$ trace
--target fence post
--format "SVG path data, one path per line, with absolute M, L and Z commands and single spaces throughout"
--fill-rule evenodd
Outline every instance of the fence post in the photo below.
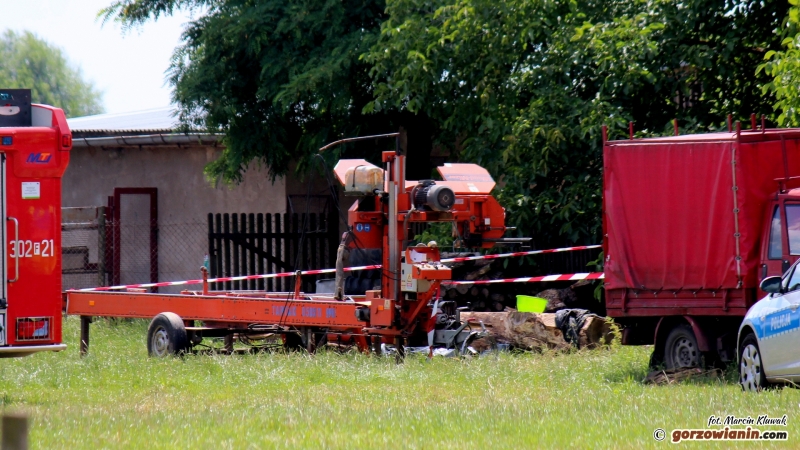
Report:
M 214 242 L 215 254 L 217 262 L 215 267 L 216 271 L 213 273 L 212 278 L 217 277 L 221 277 L 223 272 L 223 249 L 222 240 L 219 236 L 217 233 L 217 238 L 215 238 Z M 217 213 L 215 216 L 215 232 L 218 233 L 222 233 L 221 214 Z M 220 289 L 220 284 L 214 284 L 214 289 Z
M 224 239 L 224 268 L 221 268 L 222 272 L 222 276 L 227 277 L 232 276 L 231 272 L 230 239 Z M 229 236 L 230 230 L 229 214 L 225 213 L 223 216 L 223 231 L 224 235 Z M 226 281 L 223 289 L 228 290 L 232 290 L 232 282 Z
M 281 236 L 282 222 L 282 214 L 275 214 L 275 253 L 276 261 L 283 261 L 282 257 L 283 249 L 285 242 L 282 242 Z M 284 278 L 275 278 L 274 281 L 274 290 L 279 292 L 284 291 L 283 286 L 284 288 Z M 276 263 L 275 268 L 277 273 L 279 268 Z M 288 291 L 288 287 L 286 290 L 285 291 Z
M 308 218 L 307 237 L 308 244 L 306 246 L 309 250 L 310 256 L 308 269 L 322 269 L 327 267 L 322 266 L 320 259 L 317 255 L 317 251 L 318 243 L 322 241 L 319 238 L 319 228 L 317 224 L 317 220 L 318 214 L 314 213 L 310 213 Z M 306 279 L 307 288 L 306 293 L 316 293 L 316 281 L 321 277 L 317 276 L 311 276 Z
M 264 233 L 263 213 L 258 213 L 256 216 L 257 223 L 256 227 L 257 233 L 256 247 L 259 251 L 263 251 Z M 256 269 L 258 274 L 265 274 L 264 261 L 265 260 L 263 257 L 259 256 L 257 260 L 258 265 Z M 256 290 L 266 291 L 265 281 L 264 279 L 258 279 L 256 285 Z
M 214 251 L 214 243 L 215 241 L 213 237 L 214 233 L 213 222 L 213 213 L 209 213 L 207 216 L 208 239 L 207 247 L 208 245 L 207 253 L 209 260 L 209 266 L 208 268 L 212 278 L 216 272 L 216 259 Z
M 106 286 L 106 245 L 107 241 L 106 232 L 106 208 L 101 206 L 97 210 L 98 241 L 98 286 Z
M 249 243 L 252 248 L 260 248 L 260 238 L 257 237 L 255 229 L 255 213 L 248 213 L 248 227 Z M 248 275 L 260 274 L 256 270 L 256 253 L 249 249 L 248 254 L 249 261 Z M 249 280 L 249 290 L 257 290 L 257 285 L 256 280 Z
M 267 213 L 266 216 L 266 250 L 268 255 L 273 255 L 273 236 L 272 234 L 273 218 L 272 214 Z M 277 290 L 276 288 L 278 281 L 273 282 L 272 278 L 266 280 L 265 289 L 270 292 Z M 275 273 L 278 271 L 273 269 L 274 265 L 271 261 L 267 261 L 266 269 L 266 273 Z M 281 258 L 276 246 L 276 252 L 274 255 L 277 259 Z
M 28 419 L 27 415 L 20 413 L 5 413 L 2 418 L 2 443 L 1 450 L 27 450 L 28 446 Z
M 234 240 L 232 244 L 232 271 L 230 276 L 236 277 L 241 275 L 240 270 L 240 265 L 239 244 Z M 236 238 L 241 237 L 239 230 L 239 214 L 235 213 L 230 214 L 231 222 L 231 232 Z M 241 282 L 237 280 L 232 282 L 232 286 L 231 289 L 239 291 Z
M 292 252 L 291 256 L 294 270 L 302 270 L 303 265 L 302 256 L 303 258 L 302 250 L 300 247 L 300 237 L 301 231 L 300 217 L 297 213 L 293 213 L 292 216 L 291 240 L 292 244 Z
M 298 250 L 302 258 L 298 267 L 301 270 L 307 270 L 311 268 L 309 265 L 308 256 L 311 239 L 311 234 L 308 226 L 309 222 L 309 215 L 304 213 L 301 216 L 299 232 L 301 237 L 297 239 L 300 247 Z M 308 285 L 308 280 L 305 280 L 303 290 L 306 292 L 310 292 L 306 288 Z

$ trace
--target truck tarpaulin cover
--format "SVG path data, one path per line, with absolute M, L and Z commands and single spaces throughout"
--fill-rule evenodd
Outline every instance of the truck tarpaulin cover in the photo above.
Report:
M 608 289 L 627 288 L 649 290 L 713 289 L 757 286 L 756 269 L 759 263 L 761 230 L 763 226 L 767 202 L 778 186 L 774 179 L 784 177 L 783 151 L 779 133 L 743 133 L 738 141 L 735 132 L 665 138 L 607 142 L 604 151 L 604 192 L 607 245 L 605 278 Z M 800 159 L 797 140 L 785 140 L 791 175 L 800 175 Z

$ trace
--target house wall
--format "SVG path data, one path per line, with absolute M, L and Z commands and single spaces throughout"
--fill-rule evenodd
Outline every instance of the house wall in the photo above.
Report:
M 203 168 L 221 154 L 221 147 L 152 147 L 108 149 L 77 147 L 72 150 L 70 163 L 63 179 L 63 207 L 107 205 L 107 199 L 116 187 L 158 187 L 159 217 L 162 223 L 182 223 L 188 221 L 205 222 L 207 213 L 245 212 L 281 213 L 285 211 L 285 179 L 277 179 L 273 185 L 267 176 L 267 170 L 254 165 L 246 171 L 243 182 L 235 186 L 220 185 L 213 188 L 203 175 Z
M 158 281 L 170 281 L 198 278 L 200 266 L 208 249 L 207 213 L 283 213 L 286 209 L 286 181 L 281 178 L 272 183 L 269 179 L 266 170 L 255 165 L 247 170 L 241 183 L 234 186 L 221 185 L 214 187 L 204 178 L 203 169 L 208 163 L 218 158 L 222 150 L 218 147 L 154 147 L 108 149 L 80 147 L 73 148 L 70 163 L 63 178 L 62 199 L 63 207 L 106 206 L 115 188 L 152 187 L 158 188 Z M 125 284 L 150 282 L 149 213 L 149 202 L 145 196 L 123 196 L 121 200 L 121 282 Z M 178 288 L 160 290 L 164 292 L 178 292 Z

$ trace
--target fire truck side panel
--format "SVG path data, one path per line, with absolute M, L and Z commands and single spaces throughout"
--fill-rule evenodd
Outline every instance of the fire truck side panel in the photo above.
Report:
M 60 109 L 32 104 L 33 127 L 0 128 L 0 137 L 6 138 L 0 149 L 2 155 L 4 214 L 3 232 L 5 243 L 0 258 L 5 262 L 4 279 L 6 293 L 7 310 L 0 309 L 0 314 L 5 313 L 4 338 L 0 345 L 15 346 L 28 346 L 60 344 L 62 340 L 61 285 L 61 177 L 68 163 L 71 138 L 64 114 Z

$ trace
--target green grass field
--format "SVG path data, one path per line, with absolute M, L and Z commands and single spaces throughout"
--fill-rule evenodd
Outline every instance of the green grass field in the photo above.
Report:
M 783 443 L 739 442 L 739 448 L 800 447 L 800 389 L 778 389 L 754 395 L 743 394 L 731 374 L 722 380 L 698 380 L 670 386 L 643 385 L 650 348 L 623 347 L 567 354 L 509 354 L 464 360 L 439 358 L 429 363 L 422 357 L 409 357 L 404 365 L 396 365 L 393 359 L 327 352 L 310 357 L 304 354 L 216 355 L 190 355 L 183 358 L 149 359 L 144 345 L 147 323 L 142 321 L 115 323 L 100 321 L 93 324 L 90 355 L 83 359 L 78 356 L 78 318 L 69 317 L 65 327 L 66 352 L 0 360 L 0 396 L 4 410 L 29 412 L 31 419 L 30 448 L 212 448 L 235 449 L 286 448 L 331 448 L 354 449 L 389 448 L 671 448 L 669 433 L 676 428 L 705 428 L 709 415 L 788 415 L 789 440 Z M 733 442 L 685 442 L 678 445 L 694 448 L 729 448 Z M 658 443 L 652 436 L 656 427 L 667 430 L 667 440 Z

